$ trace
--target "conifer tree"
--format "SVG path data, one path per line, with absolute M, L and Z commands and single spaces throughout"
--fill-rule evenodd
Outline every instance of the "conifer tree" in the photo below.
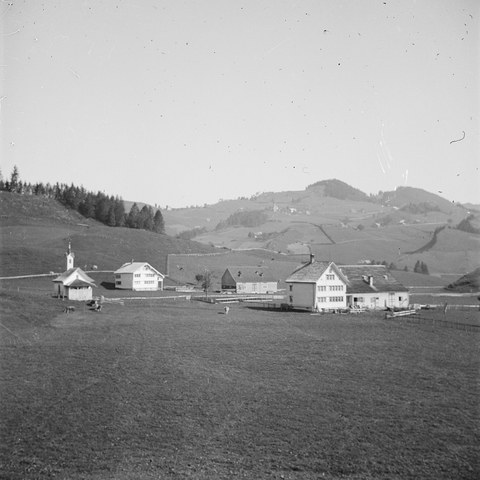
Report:
M 9 185 L 9 191 L 12 192 L 17 192 L 19 184 L 19 181 L 20 177 L 18 167 L 15 165 L 11 174 Z
M 165 226 L 163 216 L 159 208 L 157 210 L 154 216 L 153 223 L 153 230 L 158 233 L 164 233 L 165 231 Z
M 130 228 L 139 228 L 138 226 L 138 222 L 139 214 L 140 212 L 136 203 L 134 203 L 131 208 L 127 216 L 127 218 L 126 225 Z

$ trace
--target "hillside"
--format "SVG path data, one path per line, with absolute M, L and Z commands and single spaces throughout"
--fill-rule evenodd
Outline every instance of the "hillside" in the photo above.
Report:
M 454 291 L 459 293 L 476 292 L 480 292 L 480 267 L 473 271 L 461 277 L 447 286 L 447 290 Z
M 288 254 L 307 254 L 311 249 L 320 258 L 332 259 L 340 263 L 354 263 L 372 259 L 392 262 L 400 268 L 412 269 L 417 260 L 427 262 L 431 274 L 463 274 L 477 267 L 480 248 L 480 236 L 473 232 L 456 230 L 458 225 L 465 226 L 467 217 L 470 225 L 477 226 L 477 220 L 468 210 L 439 196 L 418 188 L 400 187 L 392 192 L 383 192 L 376 196 L 370 196 L 338 180 L 326 180 L 311 184 L 303 191 L 270 192 L 262 193 L 249 198 L 224 201 L 202 207 L 167 210 L 163 212 L 165 220 L 167 233 L 174 235 L 198 228 L 191 238 L 202 243 L 230 249 L 256 249 L 261 248 Z M 265 218 L 263 223 L 255 223 L 250 226 L 243 219 Z
M 284 261 L 315 253 L 317 258 L 347 264 L 375 261 L 394 265 L 398 269 L 411 271 L 418 260 L 427 264 L 430 274 L 445 277 L 447 283 L 479 266 L 480 236 L 477 232 L 457 229 L 459 225 L 478 227 L 477 214 L 420 189 L 405 187 L 377 196 L 368 196 L 340 181 L 329 180 L 312 184 L 302 191 L 268 192 L 248 198 L 222 201 L 212 205 L 163 211 L 168 236 L 140 230 L 106 226 L 66 208 L 52 199 L 4 192 L 0 192 L 0 220 L 1 232 L 0 269 L 2 276 L 63 270 L 63 253 L 70 238 L 77 254 L 76 263 L 81 266 L 97 265 L 99 269 L 112 270 L 128 260 L 147 260 L 160 270 L 167 269 L 167 254 L 173 254 L 243 251 L 245 265 L 255 265 L 258 260 L 255 255 L 248 257 L 248 250 L 266 251 L 268 256 L 279 254 Z M 184 231 L 193 241 L 172 237 Z M 289 271 L 290 265 L 279 269 L 280 279 Z M 215 266 L 217 276 L 229 258 Z M 189 279 L 178 279 L 192 282 L 191 271 Z M 188 230 L 197 229 L 190 236 Z
M 0 240 L 1 244 L 0 255 L 0 272 L 2 276 L 56 272 L 64 271 L 64 254 L 67 243 L 70 238 L 76 254 L 76 265 L 88 268 L 95 264 L 99 270 L 112 270 L 117 268 L 123 263 L 132 259 L 147 261 L 161 270 L 165 269 L 167 255 L 171 253 L 199 253 L 215 251 L 212 247 L 195 242 L 176 239 L 169 236 L 146 231 L 119 227 L 109 227 L 90 219 L 86 219 L 76 212 L 64 207 L 54 200 L 36 196 L 29 196 L 6 192 L 0 192 Z

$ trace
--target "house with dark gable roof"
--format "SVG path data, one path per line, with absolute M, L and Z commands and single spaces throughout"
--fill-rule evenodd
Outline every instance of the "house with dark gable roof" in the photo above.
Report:
M 407 308 L 409 304 L 409 296 L 408 289 L 395 279 L 385 266 L 357 265 L 347 266 L 337 265 L 333 262 L 315 261 L 313 254 L 309 263 L 302 266 L 292 273 L 286 280 L 287 286 L 288 304 L 293 308 L 302 308 L 314 311 L 330 311 L 352 308 L 383 309 L 388 308 Z
M 229 266 L 225 271 L 221 279 L 221 286 L 222 290 L 229 290 L 237 292 L 235 293 L 254 294 L 263 294 L 277 292 L 278 288 L 278 282 L 274 278 L 268 268 L 263 267 L 241 266 Z
M 346 301 L 348 307 L 356 307 L 372 309 L 399 308 L 407 308 L 409 304 L 409 290 L 397 280 L 384 265 L 341 265 L 339 267 L 347 282 Z

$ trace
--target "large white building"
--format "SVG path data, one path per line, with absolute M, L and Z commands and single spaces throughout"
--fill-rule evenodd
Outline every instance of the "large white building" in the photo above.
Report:
M 409 294 L 408 289 L 395 279 L 384 265 L 366 265 L 338 266 L 333 262 L 315 261 L 313 255 L 309 263 L 304 265 L 295 271 L 286 279 L 288 304 L 293 308 L 302 308 L 314 311 L 329 311 L 350 308 L 383 309 L 388 308 L 407 308 L 409 304 Z
M 114 273 L 115 289 L 124 289 L 136 291 L 150 291 L 163 290 L 163 283 L 165 276 L 148 263 L 144 262 L 130 262 L 123 265 L 117 270 Z
M 346 300 L 346 289 L 347 281 L 338 267 L 332 262 L 316 262 L 312 255 L 310 263 L 304 265 L 291 274 L 286 280 L 287 288 L 287 296 L 288 304 L 294 308 L 304 308 L 314 311 L 343 309 L 347 307 Z

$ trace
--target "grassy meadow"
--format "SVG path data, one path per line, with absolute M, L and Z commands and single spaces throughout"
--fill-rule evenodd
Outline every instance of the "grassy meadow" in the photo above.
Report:
M 0 289 L 0 479 L 216 479 L 220 478 L 281 479 L 473 479 L 479 477 L 479 333 L 385 319 L 383 313 L 359 315 L 328 315 L 260 310 L 244 305 L 233 305 L 227 316 L 219 306 L 186 300 L 127 301 L 123 304 L 106 304 L 100 314 L 79 306 L 73 314 L 62 313 L 64 303 L 39 289 Z

